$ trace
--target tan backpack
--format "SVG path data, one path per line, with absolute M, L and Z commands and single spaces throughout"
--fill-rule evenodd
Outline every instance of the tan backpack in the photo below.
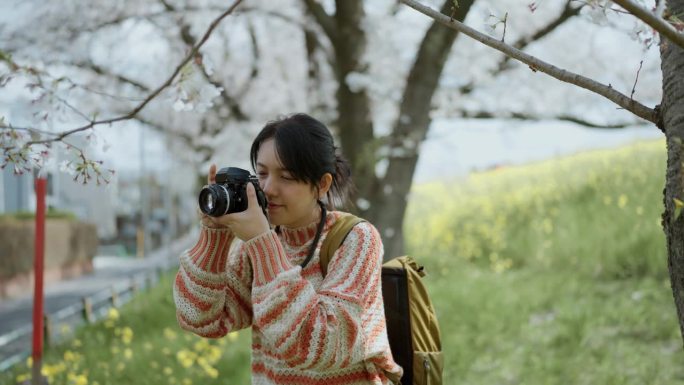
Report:
M 405 370 L 401 378 L 390 378 L 395 384 L 410 385 L 442 385 L 443 362 L 440 333 L 437 319 L 434 309 L 422 280 L 425 273 L 422 266 L 419 266 L 410 256 L 402 256 L 390 260 L 384 263 L 382 269 L 382 289 L 389 342 L 394 360 Z M 336 221 L 323 242 L 320 253 L 320 265 L 324 278 L 331 258 L 353 227 L 364 220 L 350 214 L 345 214 Z

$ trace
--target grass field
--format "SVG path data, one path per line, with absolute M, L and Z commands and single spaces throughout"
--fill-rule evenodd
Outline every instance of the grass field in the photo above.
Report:
M 414 186 L 405 227 L 408 251 L 426 266 L 426 281 L 439 315 L 446 360 L 445 384 L 600 384 L 684 384 L 684 352 L 669 284 L 663 234 L 660 224 L 665 164 L 664 142 L 639 143 L 617 150 L 592 152 L 520 167 L 513 167 L 472 175 L 466 179 Z M 179 330 L 176 324 L 169 275 L 155 289 L 140 295 L 105 321 L 79 331 L 75 340 L 49 351 L 45 370 L 56 384 L 183 384 L 249 384 L 249 331 L 238 332 L 218 341 L 203 340 Z M 23 381 L 29 370 L 23 365 L 10 373 L 0 374 L 0 383 Z

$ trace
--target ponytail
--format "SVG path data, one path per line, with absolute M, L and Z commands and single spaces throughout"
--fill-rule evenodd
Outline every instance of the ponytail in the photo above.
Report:
M 349 195 L 354 192 L 354 185 L 351 176 L 351 165 L 344 156 L 338 153 L 339 154 L 335 154 L 335 170 L 331 187 L 327 194 L 328 208 L 332 210 L 338 207 L 346 207 L 348 204 Z

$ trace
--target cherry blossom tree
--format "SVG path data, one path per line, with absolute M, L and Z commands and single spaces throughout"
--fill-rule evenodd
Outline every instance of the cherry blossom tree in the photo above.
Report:
M 562 81 L 591 91 L 604 97 L 625 110 L 651 123 L 663 132 L 666 138 L 668 158 L 664 194 L 664 211 L 662 217 L 662 223 L 667 242 L 668 262 L 672 289 L 680 326 L 680 330 L 684 339 L 684 246 L 684 219 L 681 214 L 684 191 L 684 164 L 682 160 L 684 152 L 683 138 L 684 134 L 684 71 L 681 70 L 684 65 L 684 1 L 680 0 L 659 1 L 652 10 L 632 0 L 595 1 L 593 7 L 604 14 L 611 12 L 627 13 L 647 25 L 659 34 L 659 41 L 662 77 L 662 98 L 653 108 L 643 104 L 636 100 L 633 93 L 628 96 L 615 89 L 609 84 L 603 84 L 598 81 L 555 66 L 534 56 L 521 51 L 501 40 L 497 40 L 463 24 L 453 18 L 413 0 L 399 0 L 441 24 L 466 35 L 527 65 L 534 72 L 541 72 Z M 619 8 L 613 8 L 613 3 L 618 4 Z

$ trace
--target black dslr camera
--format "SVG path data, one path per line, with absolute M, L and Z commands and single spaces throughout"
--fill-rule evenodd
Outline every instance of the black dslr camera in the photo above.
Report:
M 219 217 L 228 214 L 241 212 L 247 209 L 248 205 L 248 201 L 246 189 L 248 182 L 254 185 L 258 202 L 266 216 L 267 201 L 264 193 L 261 189 L 256 176 L 252 175 L 246 170 L 235 167 L 228 167 L 222 168 L 216 173 L 215 180 L 215 184 L 204 186 L 199 193 L 199 206 L 201 211 L 205 214 L 214 217 Z

